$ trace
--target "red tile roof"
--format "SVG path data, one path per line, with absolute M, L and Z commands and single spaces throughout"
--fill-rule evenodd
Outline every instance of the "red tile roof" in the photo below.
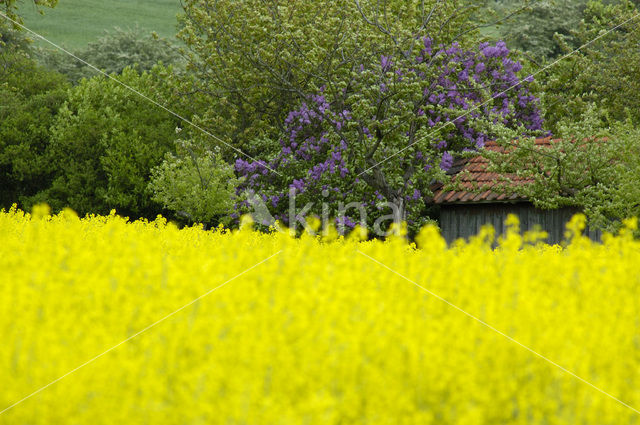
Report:
M 500 174 L 487 171 L 488 160 L 479 155 L 475 157 L 456 159 L 448 174 L 454 174 L 453 180 L 465 189 L 456 191 L 443 191 L 443 184 L 438 184 L 433 187 L 433 202 L 437 204 L 468 203 L 494 201 L 504 201 L 525 200 L 527 199 L 517 194 L 506 194 L 500 190 L 492 191 L 496 186 L 505 184 L 505 180 L 499 177 L 509 178 L 513 185 L 525 184 L 532 181 L 512 174 Z M 494 142 L 486 142 L 485 148 L 492 151 L 505 152 L 505 148 Z M 536 146 L 550 147 L 552 141 L 551 137 L 535 139 Z

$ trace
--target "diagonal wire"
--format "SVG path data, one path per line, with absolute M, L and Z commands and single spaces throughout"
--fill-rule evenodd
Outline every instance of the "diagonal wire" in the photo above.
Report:
M 145 95 L 139 91 L 77 56 L 76 55 L 25 26 L 19 22 L 11 18 L 2 12 L 0 12 L 0 17 L 4 18 L 12 23 L 70 56 L 99 73 L 110 79 L 153 104 L 186 123 L 208 136 L 230 148 L 242 155 L 258 163 L 278 175 L 283 175 L 263 162 L 247 154 L 213 134 L 181 115 L 171 110 L 167 107 L 155 100 Z
M 475 106 L 452 120 L 450 120 L 440 126 L 423 137 L 415 141 L 396 152 L 359 173 L 356 177 L 358 177 L 383 163 L 405 151 L 417 143 L 425 141 L 431 136 L 445 127 L 468 115 L 483 106 L 514 88 L 521 85 L 522 81 L 512 85 L 506 89 L 493 96 L 489 99 Z M 571 56 L 577 52 L 629 22 L 640 16 L 640 13 L 638 13 L 621 23 L 613 27 L 572 51 L 568 53 L 530 75 L 529 77 L 533 77 L 538 74 L 557 64 L 561 61 Z
M 466 311 L 442 297 L 391 268 L 374 258 L 359 250 L 357 252 L 386 269 L 402 278 L 453 308 L 514 343 L 561 370 L 603 394 L 635 412 L 640 414 L 638 410 L 609 393 L 596 386 L 590 382 L 567 369 L 552 360 L 520 342 L 501 331 L 474 315 Z
M 239 277 L 243 275 L 274 257 L 280 254 L 282 250 L 279 251 L 248 268 L 219 285 L 213 288 L 186 304 L 170 313 L 139 331 L 99 354 L 54 380 L 0 411 L 0 415 L 6 412 L 68 376 L 105 355 L 157 325 L 205 297 Z

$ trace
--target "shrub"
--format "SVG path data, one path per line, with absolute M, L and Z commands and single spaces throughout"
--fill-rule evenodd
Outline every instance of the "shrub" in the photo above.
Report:
M 126 67 L 131 67 L 139 72 L 150 71 L 158 62 L 166 66 L 180 64 L 180 56 L 176 46 L 166 40 L 145 32 L 139 28 L 129 29 L 121 29 L 116 27 L 111 31 L 106 31 L 104 35 L 94 42 L 89 43 L 86 48 L 72 53 L 78 57 L 108 74 L 121 74 Z M 57 50 L 40 50 L 39 59 L 48 67 L 56 70 L 67 76 L 72 83 L 76 84 L 83 78 L 90 78 L 97 75 L 97 71 L 65 53 Z
M 88 80 L 84 80 L 70 91 L 69 98 L 61 110 L 52 128 L 52 138 L 49 159 L 56 170 L 56 176 L 52 184 L 39 198 L 49 202 L 55 210 L 68 206 L 82 214 L 91 213 L 107 213 L 114 208 L 124 214 L 134 217 L 154 217 L 161 207 L 152 200 L 148 185 L 151 169 L 161 163 L 164 155 L 172 149 L 179 120 L 116 82 L 103 76 L 98 76 Z M 150 97 L 161 101 L 168 96 L 160 68 L 140 74 L 133 69 L 127 67 L 117 79 Z
M 549 70 L 549 75 L 544 80 L 542 99 L 549 130 L 557 132 L 556 124 L 564 120 L 579 121 L 590 105 L 597 104 L 600 117 L 610 124 L 617 121 L 623 121 L 630 117 L 635 125 L 640 124 L 640 98 L 637 94 L 640 90 L 640 51 L 637 46 L 640 42 L 640 33 L 636 30 L 638 9 L 632 2 L 624 1 L 611 5 L 606 5 L 599 1 L 588 2 L 579 26 L 572 32 L 578 45 L 589 44 L 569 57 L 561 61 Z M 564 44 L 563 49 L 567 53 L 573 50 L 572 45 Z M 615 30 L 603 37 L 602 35 L 616 26 Z M 617 26 L 626 21 L 625 25 Z
M 0 98 L 3 102 L 0 106 L 0 206 L 8 207 L 16 201 L 24 208 L 30 208 L 32 204 L 31 198 L 39 192 L 47 188 L 55 171 L 47 156 L 50 140 L 50 127 L 55 121 L 59 110 L 67 98 L 67 84 L 63 76 L 55 72 L 43 68 L 21 51 L 8 47 L 0 52 Z
M 153 170 L 149 187 L 153 194 L 152 199 L 185 219 L 190 223 L 197 222 L 208 224 L 214 224 L 229 217 L 233 210 L 234 198 L 237 182 L 233 168 L 222 160 L 220 156 L 209 151 L 197 152 L 191 141 L 178 141 L 177 155 L 167 153 L 163 162 Z
M 179 38 L 186 44 L 188 68 L 196 78 L 185 83 L 183 91 L 197 106 L 199 120 L 227 142 L 253 156 L 264 155 L 265 151 L 254 144 L 254 140 L 272 140 L 267 153 L 274 153 L 278 150 L 277 140 L 284 129 L 287 114 L 310 94 L 325 84 L 326 93 L 336 93 L 349 86 L 352 72 L 362 64 L 371 65 L 383 54 L 396 56 L 415 44 L 415 34 L 430 34 L 440 42 L 449 42 L 457 37 L 463 44 L 475 33 L 466 26 L 470 11 L 455 0 L 444 2 L 436 0 L 393 0 L 382 2 L 371 0 L 336 0 L 272 2 L 257 0 L 185 0 Z M 222 146 L 226 160 L 238 155 Z
M 353 72 L 348 86 L 340 93 L 325 93 L 322 89 L 313 94 L 287 117 L 278 155 L 268 161 L 236 160 L 236 171 L 247 180 L 240 186 L 265 196 L 277 219 L 290 223 L 289 205 L 294 194 L 298 205 L 316 201 L 310 212 L 326 219 L 327 214 L 351 229 L 358 223 L 371 229 L 385 213 L 397 222 L 407 220 L 414 231 L 424 224 L 424 209 L 434 180 L 444 181 L 456 155 L 464 151 L 478 149 L 495 134 L 496 129 L 503 126 L 530 133 L 540 130 L 542 123 L 535 98 L 527 88 L 530 79 L 517 76 L 522 66 L 512 59 L 504 43 L 482 43 L 477 50 L 464 50 L 457 43 L 434 45 L 431 38 L 423 36 L 410 53 L 393 56 L 381 56 L 378 63 L 371 66 L 362 65 Z M 347 213 L 343 207 L 353 203 L 365 206 L 366 218 L 357 210 Z M 392 209 L 381 210 L 381 202 L 387 202 Z M 328 210 L 319 204 L 318 199 L 327 205 Z M 237 206 L 242 211 L 246 201 Z

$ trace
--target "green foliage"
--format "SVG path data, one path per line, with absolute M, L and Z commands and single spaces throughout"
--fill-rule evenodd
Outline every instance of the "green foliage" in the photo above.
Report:
M 575 48 L 577 41 L 571 33 L 579 25 L 587 0 L 528 0 L 526 1 L 493 1 L 491 5 L 499 16 L 508 17 L 501 22 L 499 29 L 500 37 L 504 39 L 510 48 L 523 52 L 525 56 L 537 63 L 541 64 L 562 54 L 563 50 L 557 40 Z
M 154 34 L 149 34 L 137 27 L 133 29 L 124 29 L 116 28 L 112 31 L 107 31 L 96 41 L 92 42 L 84 49 L 74 52 L 74 54 L 88 63 L 109 74 L 119 74 L 127 67 L 132 67 L 139 72 L 147 71 L 160 62 L 166 65 L 177 64 L 180 59 L 177 48 L 166 40 L 158 37 Z M 65 53 L 57 50 L 41 50 L 41 59 L 49 68 L 53 68 L 66 75 L 72 83 L 76 83 L 82 78 L 90 78 L 98 73 L 95 70 Z
M 49 160 L 58 172 L 50 188 L 39 196 L 39 200 L 45 200 L 56 210 L 68 205 L 80 214 L 91 213 L 108 213 L 113 207 L 121 213 L 135 217 L 155 217 L 159 206 L 151 200 L 151 194 L 147 187 L 151 169 L 161 163 L 164 154 L 172 148 L 178 122 L 174 117 L 111 79 L 100 76 L 82 82 L 70 91 L 68 100 L 61 110 L 52 128 Z M 162 101 L 167 95 L 161 68 L 141 74 L 127 67 L 117 79 L 148 96 Z
M 468 30 L 468 11 L 457 1 L 390 0 L 383 3 L 371 0 L 360 0 L 265 2 L 257 0 L 185 0 L 179 36 L 188 47 L 189 69 L 196 78 L 186 83 L 183 91 L 197 94 L 191 96 L 195 108 L 200 112 L 198 121 L 228 142 L 252 155 L 266 154 L 253 145 L 253 140 L 277 140 L 284 127 L 284 119 L 306 95 L 325 85 L 328 97 L 350 86 L 352 73 L 362 64 L 366 66 L 379 60 L 381 52 L 389 52 L 393 47 L 398 54 L 413 50 L 410 45 L 417 42 L 416 34 L 430 35 L 438 43 L 447 43 L 458 36 L 462 44 L 475 33 Z M 278 148 L 277 143 L 271 143 L 271 151 Z
M 566 53 L 568 47 L 572 50 L 580 46 L 580 40 L 576 35 L 576 31 L 584 18 L 584 12 L 590 0 L 486 0 L 478 2 L 472 2 L 478 9 L 477 17 L 483 22 L 490 21 L 496 24 L 481 28 L 483 34 L 493 39 L 500 39 L 505 40 L 511 49 L 519 51 L 534 64 L 539 67 Z M 602 5 L 614 5 L 628 2 L 626 0 L 601 0 Z M 629 2 L 638 5 L 640 1 L 634 0 Z
M 16 29 L 7 21 L 3 20 L 0 16 L 0 48 L 3 52 L 12 51 L 20 51 L 25 53 L 30 52 L 31 48 L 30 41 L 25 36 L 23 32 Z
M 632 20 L 604 36 L 607 31 L 637 15 L 636 1 L 590 1 L 586 5 L 578 23 L 565 38 L 555 36 L 557 44 L 565 54 L 573 51 L 577 45 L 588 45 L 554 65 L 542 80 L 542 99 L 547 127 L 560 140 L 549 149 L 534 146 L 533 141 L 519 140 L 517 148 L 500 158 L 488 153 L 497 171 L 514 172 L 533 181 L 531 185 L 517 186 L 515 190 L 543 208 L 570 206 L 583 209 L 592 227 L 608 230 L 616 230 L 624 218 L 639 215 L 640 191 L 637 186 L 640 176 L 640 128 L 640 98 L 636 95 L 640 90 L 640 52 L 637 47 L 640 42 L 640 35 L 635 30 L 639 22 Z M 505 141 L 518 137 L 516 133 L 502 135 Z M 506 192 L 515 189 L 505 187 Z
M 200 222 L 208 224 L 214 224 L 216 218 L 228 217 L 233 210 L 235 191 L 238 182 L 231 166 L 224 162 L 220 156 L 208 151 L 198 152 L 197 146 L 191 141 L 178 140 L 177 145 L 177 155 L 167 153 L 162 164 L 152 170 L 152 175 L 149 187 L 153 194 L 153 199 L 168 209 L 175 212 L 190 222 Z
M 558 63 L 549 70 L 550 74 L 545 78 L 543 102 L 548 128 L 555 132 L 560 121 L 578 121 L 592 103 L 598 105 L 599 114 L 603 120 L 611 123 L 624 120 L 629 116 L 634 124 L 640 124 L 640 75 L 640 51 L 638 47 L 640 40 L 640 33 L 636 31 L 640 18 L 636 18 Z M 595 1 L 588 4 L 583 16 L 583 20 L 573 35 L 581 45 L 593 40 L 615 26 L 622 23 L 636 15 L 639 11 L 629 0 L 615 5 L 607 5 Z M 572 51 L 572 46 L 564 43 L 563 47 L 566 52 Z
M 19 22 L 22 22 L 22 18 L 17 12 L 18 5 L 20 4 L 19 0 L 0 0 L 0 11 L 6 15 L 10 18 Z M 38 13 L 42 13 L 41 9 L 39 9 L 39 6 L 43 6 L 47 7 L 52 8 L 56 6 L 59 0 L 33 0 L 31 5 L 35 6 Z
M 0 0 L 0 12 L 7 17 L 0 16 L 0 51 L 6 54 L 6 50 L 17 50 L 25 52 L 30 51 L 30 41 L 21 30 L 20 24 L 23 22 L 22 16 L 17 12 L 18 4 L 17 0 Z M 43 14 L 42 10 L 38 6 L 55 7 L 58 0 L 33 0 L 32 6 L 36 13 Z M 17 22 L 17 24 L 11 21 Z
M 45 157 L 49 142 L 49 128 L 55 120 L 58 111 L 66 99 L 67 91 L 67 84 L 63 76 L 55 72 L 45 69 L 21 52 L 6 49 L 0 55 L 0 207 L 6 207 L 17 201 L 23 208 L 29 209 L 31 205 L 29 198 L 45 188 L 54 170 Z
M 479 2 L 423 0 L 358 0 L 265 2 L 258 0 L 185 0 L 179 35 L 186 46 L 189 73 L 153 66 L 159 62 L 181 65 L 178 52 L 170 43 L 137 29 L 111 31 L 83 49 L 74 50 L 75 54 L 174 109 L 251 156 L 269 161 L 277 157 L 288 113 L 298 107 L 309 93 L 324 93 L 336 113 L 349 109 L 358 117 L 388 116 L 393 107 L 409 107 L 418 87 L 409 87 L 389 98 L 379 96 L 377 79 L 370 88 L 357 86 L 360 66 L 369 70 L 379 66 L 382 55 L 399 59 L 413 51 L 417 34 L 448 45 L 456 39 L 466 49 L 477 41 L 471 14 L 478 12 Z M 210 146 L 218 144 L 188 128 L 175 156 L 176 127 L 185 125 L 142 98 L 62 53 L 40 53 L 38 66 L 28 38 L 0 18 L 0 207 L 17 201 L 27 210 L 34 202 L 47 201 L 57 210 L 67 205 L 82 213 L 106 213 L 112 208 L 132 216 L 154 217 L 162 206 L 194 221 L 213 223 L 229 212 L 237 182 L 226 162 L 238 159 L 238 153 L 221 144 L 213 155 Z M 522 140 L 508 158 L 493 158 L 495 169 L 516 171 L 535 180 L 524 192 L 538 205 L 547 208 L 569 205 L 584 208 L 592 223 L 602 228 L 613 228 L 624 216 L 637 214 L 640 192 L 634 183 L 640 179 L 639 131 L 635 129 L 640 123 L 640 34 L 635 20 L 551 67 L 539 86 L 548 128 L 564 139 L 543 155 L 530 141 Z M 490 22 L 493 16 L 505 17 L 499 31 L 508 43 L 541 64 L 591 40 L 637 13 L 636 1 L 547 0 L 524 2 L 506 0 L 490 2 L 496 14 L 484 14 L 476 23 Z M 17 20 L 26 19 L 38 32 L 66 27 L 64 40 L 79 48 L 90 34 L 97 34 L 119 22 L 107 21 L 115 15 L 100 12 L 106 3 L 95 0 L 65 0 L 47 22 L 38 16 L 39 6 L 54 7 L 58 0 L 0 0 L 0 11 Z M 110 8 L 118 11 L 120 23 L 136 6 L 141 26 L 170 35 L 168 15 L 178 11 L 173 0 L 135 2 L 115 0 Z M 385 134 L 399 131 L 407 117 L 399 115 L 370 130 Z M 403 186 L 404 164 L 387 164 L 398 177 L 389 184 Z M 496 127 L 490 130 L 510 140 L 522 134 Z M 71 90 L 63 77 L 52 69 L 62 72 L 74 83 L 87 78 Z M 608 143 L 575 143 L 607 135 Z M 379 155 L 386 156 L 389 140 L 385 140 Z M 528 8 L 513 16 L 509 16 L 524 5 Z
M 558 123 L 558 140 L 554 140 L 550 148 L 535 146 L 532 140 L 518 140 L 515 145 L 511 139 L 516 133 L 506 131 L 501 139 L 509 152 L 503 154 L 484 152 L 492 161 L 492 170 L 503 173 L 512 173 L 530 180 L 530 184 L 513 185 L 507 178 L 502 189 L 509 193 L 517 192 L 530 200 L 539 208 L 577 207 L 585 211 L 590 226 L 606 230 L 616 230 L 625 218 L 640 214 L 640 190 L 637 184 L 640 178 L 640 130 L 632 125 L 630 121 L 615 124 L 610 128 L 603 127 L 597 108 L 590 104 L 579 120 L 569 118 Z

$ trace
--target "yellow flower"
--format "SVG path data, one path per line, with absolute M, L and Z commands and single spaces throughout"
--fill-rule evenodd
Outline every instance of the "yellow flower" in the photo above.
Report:
M 413 244 L 409 244 L 400 226 L 393 241 L 365 241 L 361 229 L 343 239 L 335 229 L 323 236 L 291 237 L 279 223 L 269 234 L 254 232 L 246 219 L 240 232 L 219 227 L 207 232 L 201 226 L 179 229 L 160 215 L 156 220 L 130 222 L 114 214 L 79 219 L 70 209 L 53 217 L 45 206 L 37 206 L 31 216 L 14 208 L 0 215 L 0 411 L 23 400 L 0 415 L 0 424 L 260 424 L 624 424 L 637 422 L 637 413 L 556 366 L 558 365 L 636 409 L 640 408 L 640 364 L 638 330 L 640 244 L 629 235 L 638 222 L 626 221 L 627 233 L 607 236 L 601 245 L 574 237 L 583 224 L 579 216 L 569 226 L 570 241 L 564 247 L 539 244 L 539 234 L 519 235 L 517 218 L 509 218 L 510 231 L 493 250 L 494 230 L 485 227 L 475 239 L 448 247 L 435 226 L 423 227 Z M 62 376 L 60 380 L 27 397 Z

